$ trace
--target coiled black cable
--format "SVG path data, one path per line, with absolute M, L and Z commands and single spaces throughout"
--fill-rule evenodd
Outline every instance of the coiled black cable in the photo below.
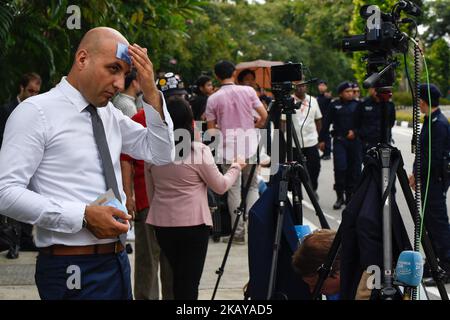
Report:
M 420 61 L 420 50 L 417 41 L 414 46 L 414 79 L 415 91 L 413 105 L 413 140 L 415 144 L 415 166 L 414 170 L 415 184 L 415 197 L 416 213 L 415 217 L 414 240 L 414 250 L 418 252 L 420 248 L 421 218 L 421 207 L 422 203 L 421 194 L 421 155 L 420 134 L 420 110 L 419 106 L 420 102 L 419 91 Z M 412 299 L 417 301 L 417 289 L 414 289 L 412 295 Z

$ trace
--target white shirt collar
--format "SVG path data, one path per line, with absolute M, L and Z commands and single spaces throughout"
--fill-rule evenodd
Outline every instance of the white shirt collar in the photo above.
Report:
M 58 89 L 62 92 L 77 109 L 80 112 L 84 110 L 89 104 L 89 103 L 80 92 L 67 81 L 66 76 L 64 76 L 56 87 Z

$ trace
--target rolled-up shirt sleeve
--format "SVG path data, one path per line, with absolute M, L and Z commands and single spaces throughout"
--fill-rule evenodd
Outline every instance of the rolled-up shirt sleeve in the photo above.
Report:
M 170 163 L 174 160 L 175 155 L 175 151 L 173 129 L 173 124 L 164 99 L 161 93 L 163 105 L 164 121 L 160 115 L 153 107 L 142 100 L 145 113 L 147 128 L 146 128 L 127 117 L 121 114 L 120 126 L 122 134 L 122 152 L 127 154 L 138 160 L 142 160 L 157 165 L 162 165 Z
M 86 205 L 82 202 L 58 201 L 43 196 L 27 188 L 33 175 L 39 166 L 44 154 L 46 141 L 45 118 L 41 110 L 33 104 L 24 102 L 12 113 L 7 122 L 3 144 L 0 150 L 0 214 L 22 222 L 33 224 L 48 230 L 65 233 L 75 233 L 82 229 L 82 221 Z
M 212 121 L 217 119 L 215 112 L 216 106 L 214 102 L 213 103 L 213 99 L 209 98 L 207 101 L 207 105 L 205 111 L 205 117 L 207 121 Z

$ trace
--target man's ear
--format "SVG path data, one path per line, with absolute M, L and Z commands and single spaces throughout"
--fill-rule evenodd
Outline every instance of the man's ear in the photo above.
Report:
M 133 79 L 135 80 L 132 80 L 132 83 L 135 88 L 140 88 L 140 84 L 138 80 L 137 79 Z
M 84 49 L 80 49 L 82 50 L 77 51 L 75 58 L 75 64 L 76 64 L 78 69 L 81 70 L 85 68 L 88 62 L 89 57 L 88 52 Z

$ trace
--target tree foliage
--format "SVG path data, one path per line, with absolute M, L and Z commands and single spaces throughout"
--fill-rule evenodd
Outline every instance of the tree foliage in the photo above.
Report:
M 433 42 L 430 48 L 426 53 L 428 64 L 429 76 L 432 82 L 438 85 L 444 95 L 447 96 L 448 91 L 450 88 L 450 49 L 449 45 L 445 40 L 441 38 Z
M 423 22 L 427 25 L 427 29 L 424 35 L 427 42 L 429 44 L 433 43 L 436 40 L 441 39 L 445 37 L 448 39 L 450 36 L 450 4 L 449 0 L 435 0 L 431 1 L 425 2 L 426 7 L 425 14 L 425 18 Z
M 2 86 L 0 93 L 0 102 L 5 101 L 17 93 L 17 83 L 21 74 L 31 71 L 37 71 L 44 79 L 43 91 L 49 89 L 70 70 L 74 53 L 83 34 L 92 27 L 107 26 L 117 29 L 132 43 L 138 43 L 148 48 L 149 54 L 156 69 L 179 72 L 190 84 L 202 73 L 211 71 L 217 60 L 228 59 L 237 63 L 257 59 L 303 62 L 306 67 L 306 76 L 327 79 L 332 90 L 342 80 L 362 80 L 365 74 L 364 65 L 359 61 L 363 53 L 343 53 L 341 49 L 342 36 L 353 34 L 363 34 L 364 22 L 359 15 L 359 9 L 367 0 L 266 0 L 264 4 L 251 3 L 247 1 L 165 0 L 80 0 L 75 3 L 81 10 L 81 29 L 69 30 L 66 25 L 68 16 L 66 9 L 74 2 L 67 0 L 0 0 L 0 79 Z M 421 21 L 427 25 L 425 50 L 428 56 L 432 80 L 437 82 L 443 87 L 448 86 L 449 56 L 448 45 L 441 38 L 448 36 L 448 19 L 449 11 L 448 0 L 438 0 L 426 3 L 424 8 L 426 15 Z M 371 4 L 379 4 L 383 12 L 390 9 L 395 0 L 371 0 Z
M 69 16 L 66 12 L 68 6 L 72 3 L 67 0 L 0 0 L 0 70 L 0 81 L 2 85 L 0 92 L 0 101 L 4 101 L 17 93 L 17 83 L 20 75 L 31 70 L 37 72 L 42 76 L 44 83 L 43 90 L 49 89 L 64 75 L 69 71 L 74 53 L 81 38 L 86 31 L 97 26 L 108 26 L 116 29 L 123 33 L 131 42 L 141 43 L 148 47 L 156 68 L 160 67 L 160 62 L 167 63 L 167 57 L 182 49 L 186 37 L 186 20 L 202 12 L 201 8 L 202 0 L 183 0 L 171 1 L 149 0 L 130 0 L 126 1 L 112 0 L 82 0 L 76 2 L 81 10 L 81 29 L 68 29 L 66 23 Z

